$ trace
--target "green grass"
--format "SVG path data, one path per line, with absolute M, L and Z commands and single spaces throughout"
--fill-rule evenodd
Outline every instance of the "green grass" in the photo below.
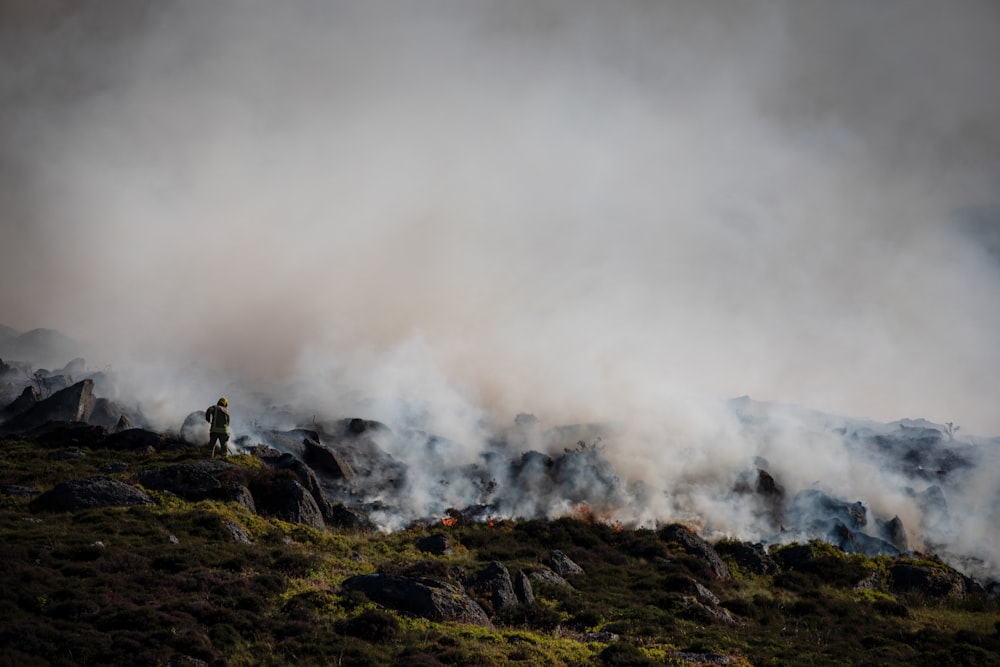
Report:
M 182 663 L 184 656 L 213 665 L 595 665 L 677 665 L 677 651 L 731 655 L 738 665 L 813 664 L 1000 665 L 1000 608 L 994 598 L 942 601 L 894 598 L 886 589 L 854 590 L 854 584 L 875 570 L 885 572 L 892 559 L 843 554 L 831 546 L 814 543 L 815 558 L 799 571 L 759 576 L 740 571 L 731 583 L 709 579 L 701 562 L 675 550 L 650 530 L 622 530 L 577 520 L 501 522 L 496 525 L 428 526 L 388 535 L 319 530 L 252 515 L 236 503 L 189 502 L 154 492 L 155 505 L 65 513 L 31 513 L 26 497 L 0 496 L 0 614 L 0 665 L 114 665 Z M 513 573 L 545 568 L 550 550 L 561 549 L 587 571 L 569 578 L 573 588 L 535 582 L 536 603 L 497 612 L 493 629 L 432 622 L 384 609 L 357 594 L 342 594 L 339 584 L 352 575 L 376 572 L 426 576 L 457 582 L 498 559 Z M 113 476 L 128 482 L 142 468 L 192 461 L 204 453 L 179 451 L 154 455 L 84 449 L 84 459 L 60 459 L 33 443 L 4 441 L 0 443 L 0 483 L 47 489 L 62 481 L 95 475 L 105 463 L 122 460 L 130 468 Z M 711 589 L 738 621 L 734 626 L 685 613 L 693 580 Z M 415 549 L 415 540 L 438 531 L 448 534 L 454 554 L 435 557 Z M 232 544 L 223 522 L 237 522 L 251 534 L 254 545 Z M 239 457 L 248 479 L 259 473 L 255 459 Z M 591 641 L 585 633 L 615 632 L 618 641 Z

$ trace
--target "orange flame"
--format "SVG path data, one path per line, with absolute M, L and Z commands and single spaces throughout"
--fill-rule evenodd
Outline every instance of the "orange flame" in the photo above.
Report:
M 579 503 L 573 507 L 573 514 L 575 518 L 586 523 L 610 525 L 614 531 L 620 531 L 624 528 L 620 521 L 612 521 L 611 516 L 613 512 L 609 510 L 601 511 L 595 509 L 587 503 Z
M 446 526 L 452 527 L 457 525 L 459 522 L 459 517 L 453 516 L 446 516 L 441 519 L 441 523 Z

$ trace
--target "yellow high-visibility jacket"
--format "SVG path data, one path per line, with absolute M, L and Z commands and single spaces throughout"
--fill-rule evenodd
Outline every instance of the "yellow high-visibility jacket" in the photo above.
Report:
M 211 423 L 210 432 L 212 433 L 229 434 L 230 416 L 227 409 L 219 405 L 214 405 L 206 409 L 205 419 Z

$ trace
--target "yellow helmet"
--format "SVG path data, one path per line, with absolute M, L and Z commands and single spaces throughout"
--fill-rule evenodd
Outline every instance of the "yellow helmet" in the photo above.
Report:
M 228 400 L 224 397 L 223 397 L 219 399 L 217 404 L 223 407 L 227 407 L 228 405 Z

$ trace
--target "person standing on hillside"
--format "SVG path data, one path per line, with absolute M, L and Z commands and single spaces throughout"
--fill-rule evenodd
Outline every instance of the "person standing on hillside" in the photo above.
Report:
M 215 458 L 215 452 L 217 447 L 221 447 L 221 452 L 224 459 L 228 457 L 228 448 L 230 416 L 228 410 L 228 401 L 224 396 L 218 400 L 216 405 L 211 406 L 206 410 L 205 417 L 210 424 L 210 435 L 211 457 Z

